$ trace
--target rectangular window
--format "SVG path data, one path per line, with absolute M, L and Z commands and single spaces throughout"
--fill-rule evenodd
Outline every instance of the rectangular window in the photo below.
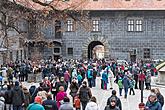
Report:
M 24 59 L 26 59 L 26 50 L 24 50 Z
M 134 20 L 130 19 L 128 21 L 128 31 L 130 32 L 134 31 Z
M 20 58 L 21 56 L 21 62 L 23 59 L 23 52 L 24 51 L 20 50 L 20 56 L 21 54 Z
M 142 20 L 136 20 L 136 31 L 142 31 Z
M 150 58 L 150 49 L 148 48 L 144 48 L 144 58 Z
M 54 53 L 60 53 L 60 48 L 54 48 Z
M 73 21 L 72 20 L 68 20 L 67 23 L 67 31 L 73 31 Z
M 19 51 L 17 49 L 16 54 L 16 60 L 19 60 Z
M 69 48 L 67 49 L 68 55 L 73 55 L 73 48 Z
M 13 52 L 10 52 L 10 59 L 12 62 L 13 58 Z
M 55 38 L 60 39 L 61 39 L 62 36 L 61 31 L 61 22 L 60 21 L 56 21 L 55 28 Z
M 99 31 L 99 20 L 94 20 L 92 21 L 93 27 L 93 31 Z

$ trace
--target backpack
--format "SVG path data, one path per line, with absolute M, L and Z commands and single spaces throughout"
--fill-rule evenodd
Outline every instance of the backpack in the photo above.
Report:
M 75 97 L 74 100 L 74 106 L 76 109 L 81 108 L 80 99 L 77 97 Z

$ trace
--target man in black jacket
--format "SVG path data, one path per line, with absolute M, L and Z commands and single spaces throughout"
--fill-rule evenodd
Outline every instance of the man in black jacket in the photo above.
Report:
M 52 96 L 50 94 L 47 96 L 47 100 L 43 101 L 43 103 L 42 104 L 45 109 L 46 110 L 58 110 L 57 106 L 56 101 L 54 101 L 52 100 Z
M 23 110 L 23 107 L 22 107 L 24 103 L 25 99 L 25 96 L 22 89 L 20 88 L 18 80 L 17 82 L 16 80 L 15 85 L 12 91 L 12 98 L 13 110 Z
M 112 90 L 112 95 L 108 98 L 107 103 L 107 105 L 110 105 L 111 99 L 114 97 L 116 100 L 116 106 L 120 108 L 120 110 L 122 110 L 122 106 L 121 101 L 116 95 L 116 90 Z
M 82 88 L 81 86 L 78 93 L 82 106 L 82 110 L 85 110 L 85 108 L 87 104 L 92 96 L 91 90 L 88 86 L 87 88 L 87 83 L 85 80 L 82 85 Z

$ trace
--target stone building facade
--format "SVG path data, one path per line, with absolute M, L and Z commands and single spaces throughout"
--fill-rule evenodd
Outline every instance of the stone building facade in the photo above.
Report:
M 49 37 L 47 33 L 47 38 L 53 39 L 51 40 L 56 41 L 60 41 L 62 47 L 52 47 L 48 49 L 44 49 L 45 51 L 43 55 L 46 59 L 50 56 L 55 57 L 53 56 L 57 51 L 61 57 L 66 58 L 71 58 L 75 59 L 84 58 L 89 58 L 93 57 L 89 55 L 91 50 L 97 45 L 103 45 L 105 48 L 105 58 L 114 58 L 131 60 L 142 59 L 164 59 L 165 57 L 165 17 L 164 13 L 165 11 L 161 10 L 149 11 L 142 10 L 138 11 L 134 10 L 131 11 L 125 10 L 124 11 L 120 10 L 118 11 L 111 10 L 107 11 L 90 11 L 90 16 L 92 29 L 90 31 L 79 25 L 75 25 L 77 26 L 76 30 L 73 30 L 74 25 L 72 20 L 68 20 L 68 24 L 61 24 L 62 28 L 66 30 L 61 33 L 61 38 L 56 40 L 55 33 L 55 26 L 46 30 L 49 32 L 53 32 Z M 92 46 L 89 45 L 92 44 Z M 53 51 L 56 50 L 56 52 Z

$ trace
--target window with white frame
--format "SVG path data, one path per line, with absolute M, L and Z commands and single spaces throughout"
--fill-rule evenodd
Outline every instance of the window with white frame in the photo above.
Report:
M 144 58 L 150 58 L 150 49 L 148 48 L 144 48 L 144 52 L 143 55 L 144 53 Z
M 128 22 L 128 31 L 130 32 L 134 31 L 134 20 L 132 19 L 130 19 L 126 22 Z
M 71 20 L 67 20 L 67 31 L 73 31 L 73 21 Z
M 92 20 L 93 30 L 91 31 L 99 31 L 99 20 Z
M 136 31 L 142 31 L 142 21 L 143 20 L 140 19 L 136 20 Z

